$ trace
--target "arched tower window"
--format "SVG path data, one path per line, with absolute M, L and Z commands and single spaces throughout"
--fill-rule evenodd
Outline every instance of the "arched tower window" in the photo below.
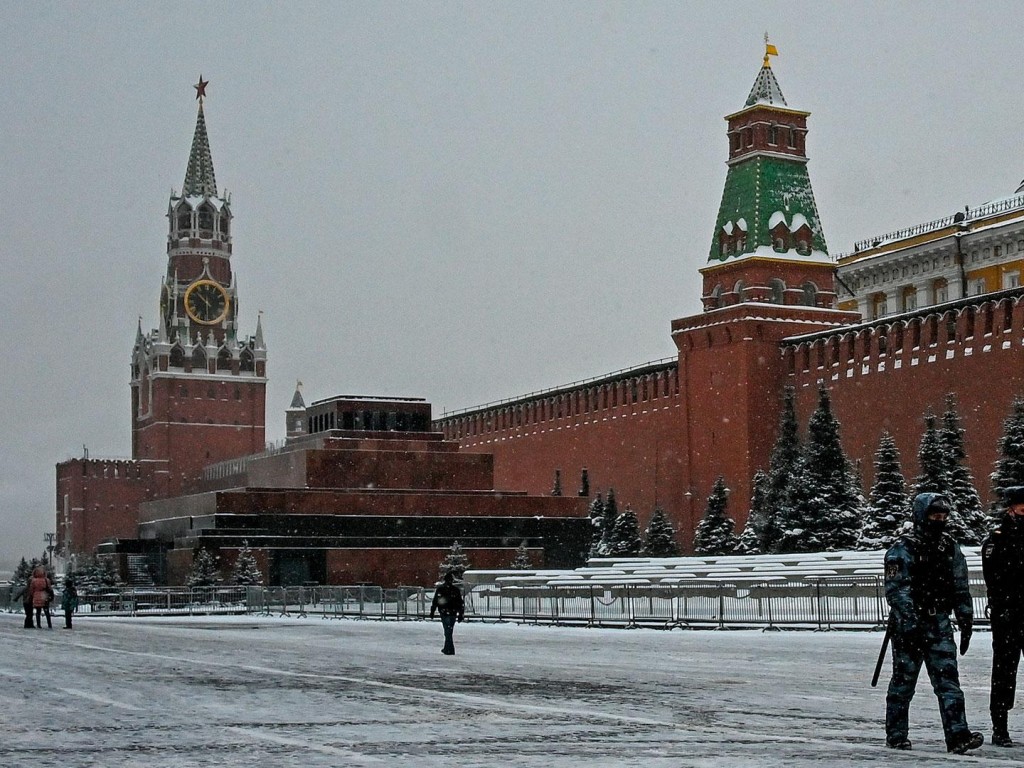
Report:
M 176 213 L 177 229 L 181 233 L 192 229 L 192 212 L 187 203 L 182 202 L 179 206 Z
M 805 306 L 816 307 L 818 290 L 816 285 L 812 282 L 808 281 L 803 284 L 802 289 L 802 302 Z
M 221 347 L 218 353 L 217 360 L 217 371 L 229 371 L 231 368 L 232 356 L 227 347 Z
M 169 356 L 169 366 L 175 368 L 184 368 L 185 355 L 181 346 L 176 344 L 171 350 Z
M 245 348 L 240 355 L 240 370 L 249 372 L 253 372 L 255 369 L 255 365 L 254 356 L 251 350 Z
M 191 356 L 193 370 L 200 369 L 206 369 L 207 361 L 204 348 L 200 345 L 196 345 Z
M 227 238 L 230 234 L 230 219 L 225 210 L 219 218 L 219 229 L 221 236 Z
M 214 209 L 209 203 L 205 202 L 198 208 L 198 229 L 212 233 L 214 225 Z
M 711 291 L 708 298 L 707 305 L 709 309 L 718 308 L 722 306 L 721 298 L 723 290 L 722 285 L 718 282 Z
M 771 291 L 771 302 L 778 304 L 784 304 L 785 291 L 786 287 L 784 282 L 778 278 L 774 278 L 768 283 Z
M 809 255 L 811 251 L 812 234 L 808 225 L 804 224 L 797 229 L 793 236 L 795 241 L 795 247 L 798 253 L 802 255 Z
M 790 234 L 784 222 L 780 221 L 771 231 L 773 249 L 777 252 L 786 252 L 789 248 L 789 238 Z

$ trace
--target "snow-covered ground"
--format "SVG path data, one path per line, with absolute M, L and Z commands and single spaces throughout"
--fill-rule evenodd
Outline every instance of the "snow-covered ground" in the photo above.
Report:
M 883 746 L 884 687 L 888 670 L 876 690 L 868 686 L 881 638 L 880 633 L 645 630 L 592 629 L 467 622 L 456 627 L 457 656 L 442 656 L 440 622 L 387 622 L 256 617 L 180 618 L 78 618 L 75 630 L 24 630 L 17 614 L 0 614 L 0 767 L 146 766 L 150 768 L 209 766 L 367 766 L 547 768 L 570 766 L 695 766 L 928 765 L 962 762 L 1009 766 L 1024 760 L 1024 748 L 1002 749 L 987 745 L 970 757 L 945 754 L 935 699 L 923 675 L 911 714 L 912 753 L 894 753 Z M 987 692 L 991 654 L 989 634 L 981 633 L 960 666 L 971 724 L 988 735 Z M 1011 712 L 1011 732 L 1024 737 L 1024 715 Z

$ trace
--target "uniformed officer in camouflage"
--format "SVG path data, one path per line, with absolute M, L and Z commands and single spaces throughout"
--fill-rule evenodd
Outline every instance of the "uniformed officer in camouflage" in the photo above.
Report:
M 893 672 L 886 699 L 886 725 L 887 747 L 905 750 L 912 748 L 908 733 L 908 715 L 922 663 L 926 668 L 939 704 L 947 751 L 959 753 L 978 748 L 984 742 L 981 734 L 970 731 L 966 720 L 964 695 L 960 687 L 950 611 L 954 611 L 961 630 L 960 653 L 967 652 L 972 630 L 973 612 L 968 583 L 966 561 L 957 543 L 945 530 L 950 504 L 944 496 L 926 492 L 917 496 L 913 504 L 913 531 L 899 538 L 885 554 L 885 594 L 892 611 L 893 655 Z
M 992 742 L 997 745 L 1009 747 L 1015 746 L 1008 732 L 1008 712 L 1014 704 L 1018 664 L 1024 645 L 1024 485 L 1006 488 L 1003 494 L 1006 513 L 1001 523 L 986 540 L 982 547 L 982 562 L 987 591 L 992 633 L 993 664 L 991 682 L 990 708 L 993 726 Z

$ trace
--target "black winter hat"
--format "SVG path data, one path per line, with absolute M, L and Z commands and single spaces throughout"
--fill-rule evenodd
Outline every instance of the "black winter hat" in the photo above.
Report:
M 1017 504 L 1024 504 L 1024 486 L 1014 486 L 1008 487 L 1003 491 L 1004 502 L 1007 507 Z

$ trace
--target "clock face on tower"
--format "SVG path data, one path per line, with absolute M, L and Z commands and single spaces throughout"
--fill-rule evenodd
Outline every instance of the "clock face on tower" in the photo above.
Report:
M 192 283 L 185 292 L 184 301 L 185 309 L 188 315 L 194 322 L 204 325 L 214 325 L 223 321 L 228 314 L 230 303 L 229 296 L 223 287 L 213 280 L 201 279 Z

